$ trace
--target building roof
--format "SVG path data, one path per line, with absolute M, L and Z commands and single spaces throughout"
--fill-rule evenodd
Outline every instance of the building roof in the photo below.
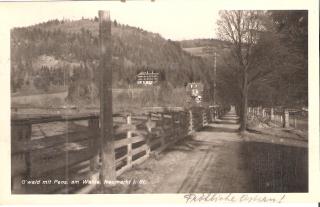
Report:
M 137 74 L 137 76 L 148 75 L 160 75 L 158 74 L 160 73 L 156 72 L 151 71 L 153 72 L 145 71 L 141 71 L 141 72 Z
M 188 83 L 186 87 L 187 91 L 189 91 L 193 89 L 198 89 L 199 91 L 203 91 L 204 89 L 204 85 L 200 82 L 191 82 L 193 83 Z

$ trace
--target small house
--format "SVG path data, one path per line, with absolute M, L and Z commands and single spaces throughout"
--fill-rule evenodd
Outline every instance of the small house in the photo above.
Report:
M 137 75 L 137 84 L 140 85 L 152 85 L 158 82 L 159 80 L 159 74 L 160 73 L 156 72 L 143 71 L 138 74 Z
M 188 83 L 186 87 L 186 90 L 189 95 L 195 100 L 198 102 L 200 101 L 201 102 L 203 95 L 204 89 L 204 85 L 200 82 L 191 82 L 193 83 Z

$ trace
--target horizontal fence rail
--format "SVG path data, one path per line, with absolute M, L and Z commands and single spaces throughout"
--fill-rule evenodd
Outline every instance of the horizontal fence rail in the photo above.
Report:
M 56 115 L 32 117 L 24 116 L 25 117 L 13 116 L 11 122 L 11 183 L 12 193 L 88 193 L 94 189 L 96 185 L 91 185 L 89 181 L 95 180 L 99 180 L 99 169 L 101 165 L 99 151 L 99 141 L 100 131 L 99 115 L 95 114 L 85 115 L 73 115 L 66 116 Z M 142 163 L 153 153 L 160 153 L 171 145 L 190 134 L 202 128 L 217 119 L 228 110 L 227 108 L 217 107 L 211 107 L 207 108 L 199 107 L 194 107 L 187 110 L 182 110 L 158 112 L 152 112 L 141 114 L 113 114 L 114 126 L 114 145 L 116 165 L 116 175 L 118 176 L 135 165 Z M 41 125 L 51 130 L 56 130 L 59 134 L 47 135 L 41 130 Z M 80 181 L 80 183 L 71 183 L 76 180 Z M 41 184 L 31 183 L 40 181 Z M 35 133 L 39 133 L 39 136 L 34 136 Z M 87 182 L 81 182 L 84 180 L 90 180 Z M 37 127 L 40 129 L 36 132 Z

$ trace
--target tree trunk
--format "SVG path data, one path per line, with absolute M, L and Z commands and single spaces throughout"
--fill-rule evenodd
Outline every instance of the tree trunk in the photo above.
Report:
M 247 126 L 247 115 L 248 91 L 248 85 L 247 74 L 248 73 L 244 72 L 243 83 L 242 91 L 241 102 L 241 108 L 240 125 L 240 130 L 241 132 L 246 130 Z

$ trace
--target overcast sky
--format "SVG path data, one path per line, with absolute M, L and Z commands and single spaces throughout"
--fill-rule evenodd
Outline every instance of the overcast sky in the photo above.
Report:
M 97 16 L 98 10 L 110 10 L 111 15 L 111 19 L 116 19 L 118 22 L 135 26 L 140 27 L 146 30 L 158 33 L 167 39 L 177 40 L 199 38 L 215 38 L 215 26 L 218 15 L 218 11 L 212 1 L 203 0 L 195 1 L 182 1 L 162 0 L 153 2 L 149 1 L 137 1 L 122 3 L 120 1 L 106 2 L 40 2 L 6 3 L 3 16 L 8 16 L 7 24 L 11 27 L 22 26 L 26 26 L 46 21 L 52 19 L 61 19 L 65 18 L 75 20 L 83 17 L 90 18 Z

